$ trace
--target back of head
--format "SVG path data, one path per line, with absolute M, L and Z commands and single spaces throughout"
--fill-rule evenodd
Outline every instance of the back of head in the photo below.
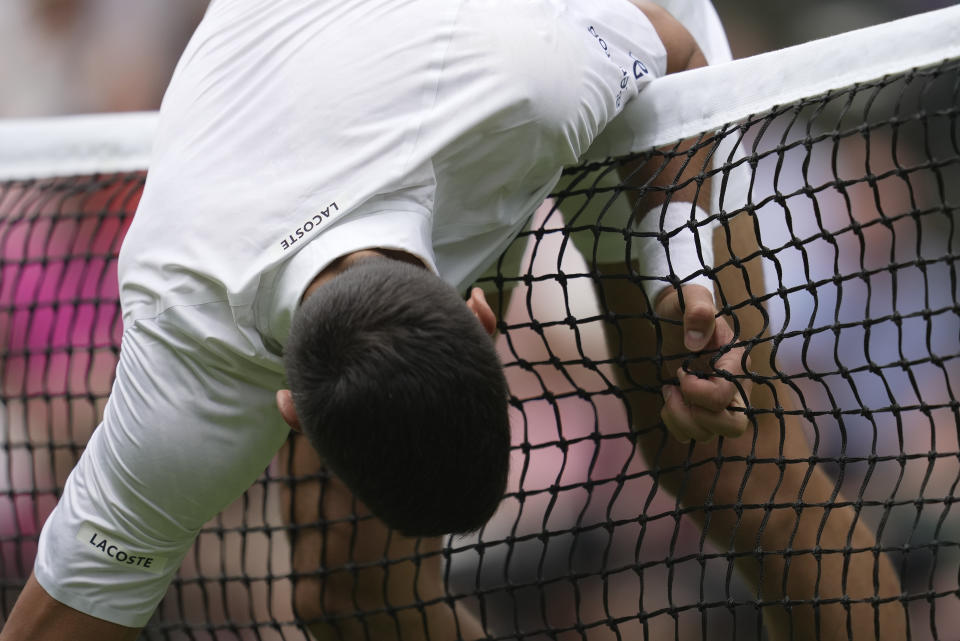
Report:
M 359 261 L 309 295 L 295 316 L 284 358 L 288 379 L 303 431 L 330 467 L 382 521 L 404 534 L 424 536 L 478 530 L 492 515 L 505 491 L 510 438 L 507 410 L 507 385 L 493 343 L 455 289 L 425 269 L 385 258 Z

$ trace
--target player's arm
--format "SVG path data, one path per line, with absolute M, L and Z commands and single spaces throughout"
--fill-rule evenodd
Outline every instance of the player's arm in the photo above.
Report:
M 631 0 L 631 2 L 641 10 L 656 30 L 667 52 L 667 73 L 669 74 L 700 67 L 707 65 L 707 61 L 696 41 L 683 25 L 664 9 L 658 5 L 647 0 Z
M 639 449 L 651 469 L 658 470 L 657 482 L 675 496 L 716 546 L 738 553 L 735 564 L 756 596 L 771 604 L 788 597 L 796 604 L 789 608 L 767 607 L 763 610 L 770 639 L 819 639 L 835 633 L 837 639 L 902 639 L 906 633 L 898 576 L 887 554 L 873 553 L 876 538 L 852 506 L 845 505 L 836 483 L 820 465 L 811 464 L 812 454 L 791 393 L 781 381 L 771 350 L 766 334 L 762 311 L 757 305 L 739 305 L 764 293 L 761 259 L 756 258 L 732 267 L 731 256 L 758 256 L 758 246 L 749 217 L 737 217 L 715 238 L 715 264 L 728 264 L 716 274 L 718 287 L 733 310 L 730 318 L 717 318 L 717 327 L 736 327 L 738 341 L 749 344 L 750 370 L 761 381 L 748 392 L 750 410 L 754 413 L 741 437 L 681 442 L 660 427 L 671 420 L 660 389 L 673 385 L 677 361 L 658 364 L 656 350 L 677 354 L 679 337 L 669 338 L 676 326 L 650 320 L 644 297 L 629 279 L 609 278 L 624 271 L 623 266 L 606 265 L 601 283 L 603 299 L 616 319 L 606 330 L 610 353 L 627 364 L 616 369 L 618 384 L 624 394 Z M 881 599 L 876 608 L 868 599 Z
M 51 641 L 132 641 L 139 636 L 140 631 L 99 619 L 78 611 L 53 599 L 39 584 L 31 574 L 6 623 L 0 630 L 0 641 L 30 641 L 40 639 Z
M 779 379 L 768 339 L 750 347 L 751 371 L 763 381 L 750 390 L 748 407 L 755 412 L 741 437 L 683 442 L 660 428 L 669 421 L 660 389 L 674 374 L 676 362 L 658 366 L 656 351 L 660 344 L 665 353 L 678 348 L 667 345 L 672 326 L 643 319 L 648 312 L 636 286 L 627 280 L 607 279 L 601 279 L 605 302 L 618 320 L 606 330 L 611 354 L 622 357 L 627 365 L 616 370 L 619 387 L 623 390 L 638 446 L 650 468 L 658 470 L 657 482 L 678 498 L 715 546 L 738 553 L 735 563 L 756 596 L 772 604 L 786 597 L 799 604 L 790 608 L 764 607 L 764 614 L 770 639 L 817 639 L 830 630 L 839 633 L 838 639 L 901 639 L 906 632 L 902 605 L 894 599 L 901 593 L 898 578 L 888 556 L 871 551 L 876 542 L 872 532 L 839 493 L 837 485 L 821 466 L 809 463 L 812 457 L 801 420 L 794 412 L 793 395 Z M 760 259 L 753 259 L 738 268 L 726 267 L 717 274 L 718 285 L 731 305 L 737 307 L 730 321 L 721 317 L 717 322 L 735 326 L 742 343 L 765 337 L 763 315 L 757 306 L 737 305 L 764 292 Z M 731 222 L 729 243 L 735 256 L 757 255 L 757 244 L 747 217 Z M 725 264 L 730 258 L 726 233 L 720 233 L 715 246 L 717 264 Z M 876 608 L 868 600 L 876 597 L 887 601 Z M 816 598 L 823 602 L 816 608 L 809 604 Z M 829 552 L 814 556 L 815 548 Z M 849 607 L 841 602 L 849 597 Z
M 704 225 L 672 236 L 668 254 L 654 237 L 637 237 L 633 251 L 636 262 L 628 265 L 622 260 L 598 264 L 605 285 L 602 292 L 605 304 L 622 308 L 624 318 L 649 317 L 652 310 L 661 319 L 660 354 L 712 354 L 697 360 L 675 359 L 665 362 L 661 378 L 663 399 L 661 418 L 679 442 L 710 440 L 718 435 L 734 437 L 744 434 L 748 421 L 744 413 L 730 410 L 744 407 L 752 385 L 743 375 L 751 360 L 742 347 L 730 347 L 734 340 L 733 324 L 727 317 L 718 317 L 711 282 L 707 277 L 688 278 L 712 263 L 712 226 Z M 658 231 L 662 221 L 666 230 L 677 228 L 693 216 L 702 221 L 710 207 L 709 183 L 690 179 L 705 171 L 709 160 L 709 149 L 694 150 L 691 142 L 690 153 L 675 153 L 629 164 L 622 169 L 624 180 L 633 185 L 647 185 L 642 202 L 632 202 L 634 212 L 642 212 L 634 224 L 644 231 Z M 692 35 L 667 11 L 647 0 L 632 0 L 651 22 L 667 51 L 667 74 L 706 66 L 706 59 Z M 670 271 L 687 284 L 677 289 L 661 281 L 642 280 L 642 295 L 634 285 L 638 273 L 661 276 Z M 725 371 L 729 376 L 710 375 Z
M 754 340 L 766 337 L 763 311 L 756 305 L 741 305 L 765 293 L 761 258 L 733 263 L 731 256 L 758 256 L 758 240 L 748 216 L 739 216 L 714 235 L 701 233 L 701 245 L 712 243 L 713 265 L 726 265 L 715 274 L 717 288 L 732 313 L 717 315 L 712 288 L 689 285 L 678 291 L 670 287 L 648 296 L 639 286 L 640 261 L 600 261 L 600 296 L 615 322 L 606 329 L 611 353 L 622 364 L 617 373 L 640 449 L 652 468 L 660 470 L 658 480 L 687 507 L 704 507 L 690 514 L 718 546 L 741 553 L 735 562 L 757 595 L 772 603 L 787 596 L 796 601 L 825 600 L 816 608 L 809 604 L 763 609 L 771 639 L 817 638 L 826 633 L 857 639 L 903 638 L 905 622 L 901 606 L 896 601 L 875 607 L 867 601 L 846 608 L 839 599 L 891 598 L 899 595 L 899 583 L 888 557 L 871 552 L 841 554 L 842 549 L 871 549 L 875 538 L 851 508 L 817 508 L 840 500 L 834 483 L 821 467 L 807 464 L 812 455 L 799 419 L 791 413 L 793 397 L 779 380 L 769 340 Z M 623 180 L 631 185 L 646 185 L 644 202 L 632 202 L 633 210 L 659 216 L 667 185 L 678 184 L 706 170 L 705 151 L 665 161 L 661 156 L 623 168 Z M 668 51 L 668 67 L 672 72 L 703 65 L 702 55 L 690 51 L 690 35 L 665 12 L 638 2 L 663 38 Z M 670 200 L 709 210 L 708 183 L 695 181 L 670 194 Z M 723 355 L 711 364 L 689 359 L 692 353 L 719 350 Z M 708 256 L 695 243 L 687 248 L 691 269 Z M 808 505 L 798 511 L 763 507 L 779 503 Z M 781 551 L 792 550 L 811 552 L 787 558 Z M 811 553 L 815 548 L 837 551 L 817 557 Z M 749 369 L 760 384 L 753 386 L 744 373 Z M 757 412 L 751 417 L 738 409 L 746 405 Z M 698 368 L 706 377 L 683 373 Z M 722 466 L 703 462 L 724 459 Z M 767 554 L 750 556 L 758 547 Z M 673 436 L 659 428 L 662 420 Z M 799 461 L 781 466 L 776 460 Z M 678 355 L 659 362 L 660 355 Z

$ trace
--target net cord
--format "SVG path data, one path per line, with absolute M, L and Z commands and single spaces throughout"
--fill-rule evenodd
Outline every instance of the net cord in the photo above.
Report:
M 597 161 L 671 143 L 792 101 L 960 56 L 960 4 L 772 52 L 657 79 L 651 83 L 597 139 L 585 155 L 584 161 Z M 0 180 L 32 179 L 59 176 L 146 170 L 157 125 L 157 112 L 134 112 L 121 114 L 98 114 L 44 118 L 0 120 Z
M 626 106 L 623 115 L 605 129 L 587 152 L 585 160 L 596 161 L 642 151 L 675 142 L 769 110 L 775 107 L 912 69 L 936 64 L 960 56 L 960 5 L 949 7 L 755 56 L 659 78 Z

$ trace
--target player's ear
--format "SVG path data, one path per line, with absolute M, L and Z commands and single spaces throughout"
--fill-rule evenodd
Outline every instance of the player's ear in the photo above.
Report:
M 291 392 L 286 389 L 277 390 L 276 397 L 276 402 L 279 412 L 286 423 L 295 431 L 300 432 L 301 428 L 298 416 L 296 412 Z
M 470 296 L 466 303 L 468 307 L 481 323 L 487 333 L 492 336 L 496 329 L 496 318 L 482 290 L 475 286 L 471 291 Z

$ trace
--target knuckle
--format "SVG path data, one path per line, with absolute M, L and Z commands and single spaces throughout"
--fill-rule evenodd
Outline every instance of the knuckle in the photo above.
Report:
M 715 431 L 701 425 L 697 425 L 691 432 L 693 439 L 699 442 L 708 442 L 714 439 L 718 435 Z
M 680 428 L 676 421 L 669 420 L 664 415 L 663 422 L 669 433 L 677 440 L 681 442 L 686 442 L 689 438 L 684 430 Z
M 735 388 L 727 381 L 720 380 L 700 381 L 690 384 L 686 396 L 689 402 L 711 412 L 720 412 L 728 407 L 735 395 Z
M 746 431 L 748 424 L 746 417 L 735 414 L 733 416 L 733 420 L 728 423 L 724 432 L 724 435 L 732 438 L 737 438 L 743 435 Z
M 733 404 L 733 399 L 728 395 L 711 398 L 709 409 L 715 413 L 719 413 L 724 411 Z

